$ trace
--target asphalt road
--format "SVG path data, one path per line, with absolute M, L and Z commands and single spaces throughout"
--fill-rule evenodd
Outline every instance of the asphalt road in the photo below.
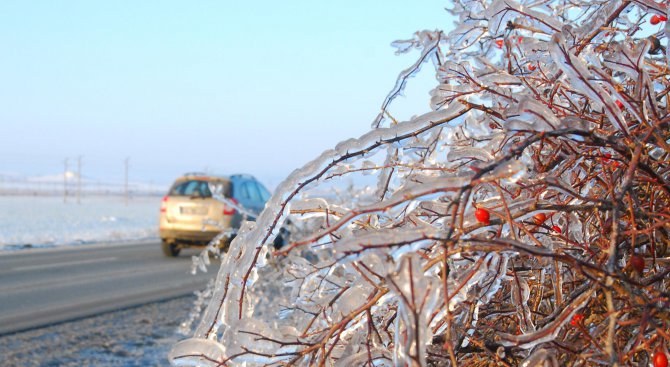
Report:
M 120 309 L 188 294 L 204 287 L 208 279 L 215 276 L 218 266 L 215 262 L 207 274 L 190 275 L 192 254 L 197 254 L 196 250 L 183 251 L 179 258 L 167 258 L 162 254 L 159 243 L 145 243 L 86 245 L 63 248 L 41 249 L 0 253 L 0 335 L 31 329 Z

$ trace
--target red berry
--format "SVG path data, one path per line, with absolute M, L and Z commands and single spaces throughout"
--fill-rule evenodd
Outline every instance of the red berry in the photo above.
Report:
M 667 17 L 662 15 L 653 15 L 650 20 L 650 22 L 652 25 L 656 25 L 660 23 L 660 22 L 667 21 Z
M 620 110 L 623 110 L 624 109 L 624 105 L 623 104 L 620 100 L 616 100 L 616 102 L 615 102 L 617 106 Z
M 643 258 L 637 254 L 633 254 L 630 259 L 629 262 L 630 266 L 639 274 L 642 275 L 645 267 L 645 263 Z
M 518 39 L 518 43 L 521 43 L 523 39 L 523 36 L 519 36 Z
M 552 228 L 553 231 L 558 233 L 561 234 L 562 232 L 559 226 L 555 225 L 553 225 Z
M 542 213 L 538 213 L 533 216 L 533 220 L 537 225 L 541 225 L 547 218 L 546 214 Z
M 657 349 L 654 354 L 653 362 L 653 366 L 656 367 L 667 367 L 668 365 L 668 361 L 667 357 L 664 352 L 659 349 Z
M 536 70 L 536 66 L 533 64 L 528 64 L 527 68 L 529 71 L 533 71 Z
M 504 42 L 501 38 L 500 40 L 496 40 L 495 43 L 498 47 L 498 48 L 502 48 L 504 43 Z
M 571 323 L 572 326 L 576 326 L 581 323 L 584 318 L 584 315 L 579 313 L 578 313 L 574 315 L 570 323 Z
M 490 222 L 490 214 L 488 210 L 482 208 L 478 208 L 475 212 L 475 216 L 477 220 L 478 221 L 484 224 L 489 224 Z

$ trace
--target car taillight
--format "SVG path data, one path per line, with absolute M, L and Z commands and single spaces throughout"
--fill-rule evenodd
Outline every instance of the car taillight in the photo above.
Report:
M 229 206 L 224 203 L 223 215 L 234 215 L 236 211 L 232 206 Z M 238 201 L 236 199 L 232 198 L 228 199 L 236 205 L 238 205 Z
M 161 213 L 165 213 L 167 209 L 166 206 L 166 202 L 167 202 L 169 197 L 167 195 L 163 197 L 160 211 Z

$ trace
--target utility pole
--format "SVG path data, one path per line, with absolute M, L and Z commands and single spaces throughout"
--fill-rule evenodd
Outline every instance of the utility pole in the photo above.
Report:
M 63 183 L 63 202 L 66 203 L 67 201 L 67 183 L 68 163 L 68 158 L 65 158 L 64 160 L 64 164 Z
M 124 192 L 125 204 L 127 207 L 129 198 L 128 182 L 128 178 L 129 162 L 130 158 L 128 156 L 124 161 L 125 172 L 124 187 Z
M 78 168 L 77 177 L 77 204 L 81 204 L 81 184 L 82 164 L 82 157 L 80 154 L 77 158 L 77 164 Z

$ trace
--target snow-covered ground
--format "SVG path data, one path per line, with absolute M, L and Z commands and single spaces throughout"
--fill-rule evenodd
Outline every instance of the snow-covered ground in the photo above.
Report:
M 36 367 L 41 366 L 57 367 L 72 366 L 116 366 L 121 367 L 144 366 L 169 366 L 166 355 L 174 343 L 186 336 L 179 334 L 179 325 L 188 315 L 193 306 L 194 296 L 188 296 L 123 310 L 43 328 L 0 337 L 0 356 L 2 356 L 2 366 Z
M 126 206 L 122 197 L 115 196 L 103 197 L 83 197 L 79 205 L 74 198 L 69 198 L 66 204 L 61 197 L 27 196 L 0 196 L 0 250 L 18 249 L 29 247 L 45 247 L 63 245 L 71 245 L 96 242 L 110 242 L 151 239 L 158 238 L 158 219 L 161 197 L 136 197 L 131 199 Z

